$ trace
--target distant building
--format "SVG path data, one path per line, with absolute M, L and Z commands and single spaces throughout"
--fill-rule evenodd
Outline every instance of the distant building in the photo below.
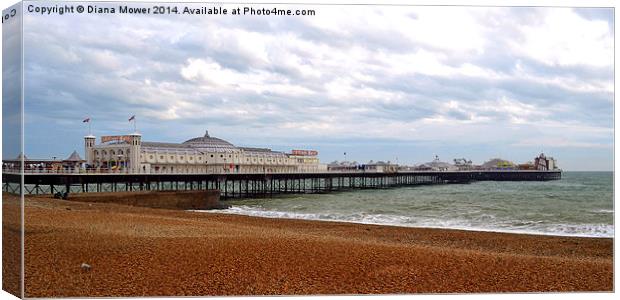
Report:
M 459 158 L 461 159 L 454 159 L 454 166 L 459 170 L 471 170 L 473 169 L 473 165 L 471 160 L 468 160 L 464 158 Z
M 413 170 L 416 171 L 432 171 L 433 169 L 430 165 L 429 163 L 423 163 L 425 164 L 420 164 L 413 167 Z
M 554 170 L 558 169 L 558 167 L 556 161 L 553 157 L 548 157 L 543 153 L 542 153 L 537 157 L 535 158 L 534 165 L 534 169 L 539 170 Z
M 300 172 L 308 172 L 327 171 L 327 166 L 320 163 L 318 156 L 318 152 L 313 150 L 292 150 L 290 154 L 288 154 L 290 159 L 296 163 L 297 169 Z
M 369 163 L 362 165 L 362 169 L 366 172 L 388 173 L 393 173 L 397 172 L 399 168 L 398 164 L 391 163 L 390 161 L 386 162 L 380 161 L 376 162 L 370 161 Z
M 86 161 L 80 157 L 76 150 L 69 157 L 65 159 L 61 162 L 62 166 L 63 169 L 67 171 L 72 171 L 79 172 L 81 168 L 82 169 L 83 165 Z
M 436 155 L 434 160 L 432 162 L 428 162 L 423 164 L 421 164 L 415 167 L 415 170 L 422 171 L 455 171 L 459 169 L 454 165 L 450 164 L 449 163 L 440 161 L 438 156 Z
M 28 156 L 20 154 L 14 159 L 3 160 L 2 167 L 3 171 L 16 172 L 20 172 L 22 163 L 23 161 L 23 169 L 25 172 L 34 173 L 41 172 L 43 173 L 52 172 L 73 171 L 76 164 L 79 164 L 84 162 L 78 155 L 77 157 L 72 154 L 70 157 L 64 160 L 60 160 L 55 157 L 51 159 L 43 159 L 29 158 Z M 77 154 L 75 150 L 73 154 Z
M 334 172 L 366 172 L 387 173 L 398 172 L 400 165 L 389 162 L 379 161 L 375 162 L 372 160 L 365 164 L 360 164 L 354 160 L 353 162 L 347 161 L 334 161 L 327 165 L 327 170 Z
M 337 161 L 333 161 L 327 165 L 327 171 L 343 172 L 352 171 L 356 171 L 361 170 L 361 165 L 360 165 L 355 161 L 352 162 L 348 161 L 343 161 L 341 162 Z
M 398 167 L 398 171 L 403 172 L 409 172 L 417 170 L 415 166 L 403 165 L 399 165 Z

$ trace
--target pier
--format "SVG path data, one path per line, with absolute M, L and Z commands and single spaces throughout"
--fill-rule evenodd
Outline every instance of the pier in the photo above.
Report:
M 380 172 L 335 172 L 313 173 L 284 173 L 262 174 L 253 173 L 209 174 L 113 174 L 91 173 L 78 174 L 72 173 L 63 174 L 59 173 L 3 173 L 3 191 L 15 194 L 21 193 L 21 181 L 23 176 L 23 193 L 27 195 L 65 193 L 114 192 L 180 190 L 220 190 L 221 199 L 270 197 L 281 194 L 322 193 L 360 189 L 376 189 L 435 184 L 463 184 L 478 181 L 544 181 L 561 179 L 561 171 L 497 170 L 477 171 L 443 171 L 378 173 Z

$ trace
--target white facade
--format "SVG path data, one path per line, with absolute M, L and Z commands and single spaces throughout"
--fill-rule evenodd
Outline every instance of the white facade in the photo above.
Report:
M 305 155 L 296 155 L 292 154 L 288 157 L 294 164 L 297 168 L 298 172 L 323 172 L 327 171 L 327 165 L 323 164 L 320 164 L 319 158 L 317 156 Z
M 307 157 L 283 153 L 264 148 L 257 148 L 237 147 L 226 141 L 209 136 L 208 132 L 202 137 L 194 138 L 182 143 L 142 142 L 140 134 L 134 134 L 118 137 L 110 143 L 102 143 L 95 146 L 95 137 L 91 136 L 85 137 L 85 153 L 87 164 L 93 169 L 104 171 L 117 171 L 131 173 L 183 173 L 206 174 L 243 173 L 260 173 L 317 172 L 322 169 L 317 156 Z
M 548 160 L 549 170 L 553 170 L 557 169 L 557 166 L 554 158 L 552 157 L 548 157 Z

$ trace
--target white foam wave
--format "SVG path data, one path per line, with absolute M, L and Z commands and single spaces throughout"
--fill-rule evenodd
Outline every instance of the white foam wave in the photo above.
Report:
M 261 208 L 241 205 L 222 210 L 200 211 L 206 212 L 234 214 L 260 217 L 330 221 L 410 227 L 434 228 L 513 233 L 545 235 L 595 237 L 614 237 L 614 226 L 607 224 L 547 224 L 542 221 L 533 221 L 497 220 L 491 215 L 483 215 L 480 220 L 456 218 L 446 219 L 381 214 L 357 213 L 346 214 L 340 213 L 303 213 L 267 210 Z
M 612 209 L 597 209 L 599 210 L 594 210 L 590 212 L 596 213 L 598 213 L 605 214 L 614 213 L 614 210 Z

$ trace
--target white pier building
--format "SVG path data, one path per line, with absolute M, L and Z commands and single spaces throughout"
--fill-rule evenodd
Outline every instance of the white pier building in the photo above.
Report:
M 258 148 L 238 147 L 227 141 L 215 137 L 211 137 L 207 131 L 204 136 L 190 139 L 182 143 L 152 142 L 142 141 L 142 135 L 137 133 L 120 136 L 101 136 L 101 144 L 96 144 L 96 137 L 91 135 L 85 136 L 85 158 L 87 166 L 90 170 L 105 171 L 114 171 L 132 173 L 182 173 L 205 174 L 246 173 L 286 173 L 313 172 L 326 171 L 326 166 L 319 163 L 318 152 L 310 150 L 294 150 L 290 153 L 280 152 L 265 148 Z

